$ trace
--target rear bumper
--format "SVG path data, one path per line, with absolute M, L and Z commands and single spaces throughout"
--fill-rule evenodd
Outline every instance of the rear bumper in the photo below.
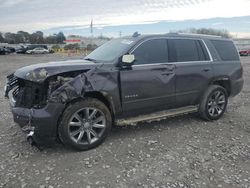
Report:
M 234 97 L 235 96 L 240 93 L 243 87 L 244 82 L 243 78 L 239 78 L 241 79 L 236 80 L 231 83 L 231 92 L 230 96 Z
M 57 135 L 57 126 L 59 118 L 62 113 L 65 106 L 65 105 L 58 103 L 48 103 L 44 108 L 40 109 L 30 109 L 18 107 L 11 106 L 14 122 L 16 122 L 22 129 L 22 130 L 28 134 L 32 131 L 35 133 L 32 136 L 34 141 L 38 144 L 47 144 L 52 142 L 56 139 Z

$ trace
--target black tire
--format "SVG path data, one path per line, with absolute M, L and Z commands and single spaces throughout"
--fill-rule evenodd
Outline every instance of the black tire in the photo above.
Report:
M 110 132 L 111 130 L 112 124 L 112 120 L 110 112 L 106 105 L 104 104 L 100 101 L 96 99 L 92 98 L 86 98 L 86 99 L 75 102 L 67 107 L 62 116 L 58 129 L 58 134 L 60 139 L 65 146 L 68 146 L 77 150 L 88 150 L 98 146 L 99 145 L 103 142 Z M 97 113 L 100 113 L 103 119 L 105 118 L 104 122 L 106 123 L 105 128 L 100 128 L 101 130 L 101 135 L 96 134 L 94 135 L 99 135 L 95 137 L 92 135 L 94 140 L 94 138 L 98 139 L 93 142 L 94 143 L 89 142 L 88 137 L 90 134 L 90 130 L 96 129 L 94 126 L 90 125 L 92 123 L 88 123 L 88 127 L 92 126 L 91 127 L 86 129 L 85 125 L 82 121 L 76 122 L 81 124 L 82 132 L 84 132 L 82 137 L 80 141 L 81 143 L 80 143 L 74 139 L 76 137 L 72 137 L 72 133 L 70 129 L 73 127 L 69 123 L 74 123 L 72 119 L 72 118 L 76 117 L 73 115 L 80 113 L 85 114 L 80 110 L 85 110 L 88 109 L 88 117 L 90 117 L 89 113 L 90 113 L 89 109 L 96 109 Z M 82 120 L 88 121 L 84 118 L 86 117 L 81 117 L 81 121 Z M 74 135 L 79 138 L 80 136 L 80 132 L 79 135 Z M 86 137 L 86 141 L 84 140 Z M 96 132 L 94 133 L 97 133 L 97 129 Z M 84 116 L 86 115 L 81 115 Z M 93 122 L 95 121 L 94 119 Z M 78 124 L 77 127 L 79 126 Z M 77 130 L 78 132 L 78 127 Z M 85 129 L 87 130 L 82 130 Z
M 208 121 L 219 120 L 217 119 L 221 118 L 225 111 L 227 107 L 228 99 L 228 95 L 226 89 L 218 85 L 211 85 L 206 91 L 203 96 L 200 103 L 199 109 L 199 113 L 200 117 Z M 225 105 L 219 104 L 219 100 L 218 101 L 215 99 L 213 99 L 213 95 L 220 93 L 221 93 L 221 96 L 218 96 L 221 100 L 220 104 L 221 103 L 223 100 L 223 94 L 224 96 L 224 104 Z M 211 115 L 213 111 L 212 108 L 214 108 L 214 115 Z M 218 102 L 216 107 L 216 101 Z M 217 111 L 218 113 L 216 114 L 215 112 Z M 218 106 L 219 105 L 221 105 L 223 106 Z M 210 102 L 213 101 L 214 100 L 214 102 Z

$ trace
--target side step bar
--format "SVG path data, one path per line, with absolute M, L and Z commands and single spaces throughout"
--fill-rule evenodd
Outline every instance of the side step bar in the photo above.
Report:
M 169 117 L 173 117 L 179 115 L 187 114 L 192 113 L 194 113 L 198 111 L 198 106 L 187 106 L 189 107 L 184 107 L 168 110 L 158 112 L 150 114 L 142 115 L 135 117 L 124 119 L 118 119 L 116 122 L 116 124 L 120 126 L 125 125 L 133 125 L 138 123 L 139 122 L 143 122 L 148 121 L 146 122 L 156 121 L 168 118 Z

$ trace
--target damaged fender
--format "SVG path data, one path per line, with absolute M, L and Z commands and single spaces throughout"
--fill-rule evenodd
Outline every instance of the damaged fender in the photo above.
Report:
M 82 98 L 84 98 L 85 94 L 89 93 L 90 92 L 98 92 L 102 94 L 109 103 L 110 105 L 111 110 L 115 113 L 119 113 L 121 110 L 121 106 L 119 97 L 119 88 L 117 84 L 118 82 L 118 71 L 109 72 L 111 71 L 105 71 L 101 66 L 84 73 L 81 74 L 77 76 L 71 80 L 65 83 L 54 91 L 48 96 L 48 102 L 55 103 L 59 103 L 66 104 L 71 101 L 75 99 Z

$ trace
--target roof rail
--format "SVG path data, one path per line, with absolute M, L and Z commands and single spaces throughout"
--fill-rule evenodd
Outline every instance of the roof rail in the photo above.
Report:
M 224 38 L 221 36 L 216 35 L 202 34 L 188 33 L 175 33 L 178 35 L 187 35 L 200 36 L 214 37 L 219 38 Z

